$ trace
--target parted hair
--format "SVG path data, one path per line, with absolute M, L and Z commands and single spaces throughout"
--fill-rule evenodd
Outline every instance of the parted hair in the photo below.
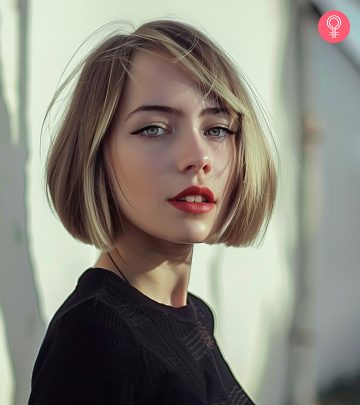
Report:
M 215 41 L 188 23 L 171 20 L 158 19 L 143 24 L 131 33 L 113 33 L 91 51 L 56 91 L 47 111 L 44 122 L 58 99 L 77 74 L 76 81 L 65 109 L 60 119 L 48 152 L 46 164 L 45 183 L 48 201 L 69 233 L 78 240 L 104 250 L 111 250 L 124 230 L 122 223 L 123 216 L 105 162 L 105 141 L 111 130 L 117 108 L 122 97 L 125 81 L 129 75 L 130 65 L 135 51 L 165 50 L 173 59 L 174 63 L 182 64 L 193 76 L 206 93 L 205 97 L 214 97 L 236 116 L 240 124 L 235 139 L 235 157 L 231 163 L 231 175 L 226 187 L 227 203 L 222 208 L 214 224 L 213 231 L 204 242 L 210 245 L 221 244 L 234 247 L 247 246 L 264 236 L 275 204 L 277 180 L 274 158 L 265 126 L 261 124 L 261 118 L 266 120 L 264 110 L 256 99 L 250 98 L 251 88 L 245 76 Z

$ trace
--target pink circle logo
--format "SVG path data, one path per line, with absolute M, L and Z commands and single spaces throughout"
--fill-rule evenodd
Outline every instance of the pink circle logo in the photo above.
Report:
M 320 35 L 322 39 L 330 43 L 338 43 L 343 41 L 348 35 L 350 31 L 350 23 L 346 15 L 339 11 L 335 10 L 331 10 L 324 13 L 319 20 L 318 25 L 318 30 Z

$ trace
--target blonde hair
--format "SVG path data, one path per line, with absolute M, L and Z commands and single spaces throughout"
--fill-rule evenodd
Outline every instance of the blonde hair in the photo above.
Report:
M 81 70 L 69 103 L 61 119 L 59 127 L 47 157 L 46 172 L 47 197 L 50 205 L 50 200 L 62 223 L 74 238 L 104 250 L 111 250 L 122 231 L 122 213 L 117 201 L 104 160 L 104 140 L 110 132 L 116 110 L 122 97 L 125 80 L 129 74 L 129 66 L 135 51 L 140 50 L 162 49 L 174 57 L 174 61 L 183 65 L 199 82 L 209 95 L 215 96 L 230 111 L 235 114 L 240 124 L 235 140 L 236 149 L 235 160 L 231 162 L 232 174 L 226 187 L 227 203 L 222 209 L 214 225 L 214 232 L 203 242 L 209 244 L 222 244 L 235 247 L 251 245 L 257 239 L 263 226 L 263 237 L 269 222 L 275 201 L 277 179 L 272 155 L 264 130 L 256 113 L 247 88 L 249 84 L 223 50 L 209 38 L 191 25 L 173 20 L 155 20 L 144 24 L 129 34 L 113 34 L 94 49 L 56 92 L 50 104 L 44 122 L 57 99 L 77 73 Z M 259 109 L 261 117 L 266 118 Z

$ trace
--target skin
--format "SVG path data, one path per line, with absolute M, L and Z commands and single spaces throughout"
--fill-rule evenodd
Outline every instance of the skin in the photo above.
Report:
M 172 63 L 165 52 L 157 50 L 155 55 L 140 51 L 135 52 L 130 71 L 131 75 L 126 82 L 123 96 L 116 114 L 114 127 L 109 137 L 105 155 L 109 174 L 116 190 L 118 201 L 125 218 L 124 223 L 126 233 L 116 242 L 116 248 L 109 252 L 132 286 L 157 302 L 176 307 L 186 306 L 194 243 L 201 243 L 210 235 L 217 217 L 225 201 L 225 186 L 229 176 L 230 157 L 234 150 L 234 134 L 219 140 L 227 131 L 211 129 L 219 124 L 236 130 L 236 123 L 226 114 L 212 114 L 200 117 L 201 109 L 212 107 L 217 103 L 206 103 L 195 80 L 181 65 Z M 191 185 L 206 186 L 212 190 L 216 201 L 215 208 L 206 214 L 191 214 L 176 209 L 167 200 Z M 131 112 L 140 106 L 150 104 L 170 106 L 182 110 L 182 115 L 153 111 L 137 112 L 128 117 Z M 100 267 L 120 275 L 104 251 L 102 252 L 94 267 Z M 155 139 L 132 133 L 152 123 L 164 128 L 149 128 L 145 133 L 159 137 Z

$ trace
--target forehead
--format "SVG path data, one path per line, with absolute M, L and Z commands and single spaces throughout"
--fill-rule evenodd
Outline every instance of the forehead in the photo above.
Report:
M 197 99 L 203 99 L 204 90 L 197 79 L 179 62 L 173 62 L 174 57 L 170 54 L 163 50 L 156 49 L 149 52 L 145 50 L 136 51 L 132 59 L 123 95 L 125 104 L 133 104 L 139 101 L 156 102 L 171 98 L 175 103 L 177 99 L 181 101 L 184 97 L 191 101 L 193 97 Z M 215 97 L 211 96 L 210 99 Z
M 158 49 L 151 49 L 136 51 L 134 54 L 130 64 L 130 72 L 133 77 L 142 82 L 147 82 L 150 84 L 161 84 L 159 83 L 155 83 L 152 79 L 157 78 L 159 82 L 164 82 L 170 79 L 176 83 L 178 81 L 183 81 L 196 82 L 195 80 L 188 70 L 179 62 L 175 62 L 173 56 L 164 50 Z

